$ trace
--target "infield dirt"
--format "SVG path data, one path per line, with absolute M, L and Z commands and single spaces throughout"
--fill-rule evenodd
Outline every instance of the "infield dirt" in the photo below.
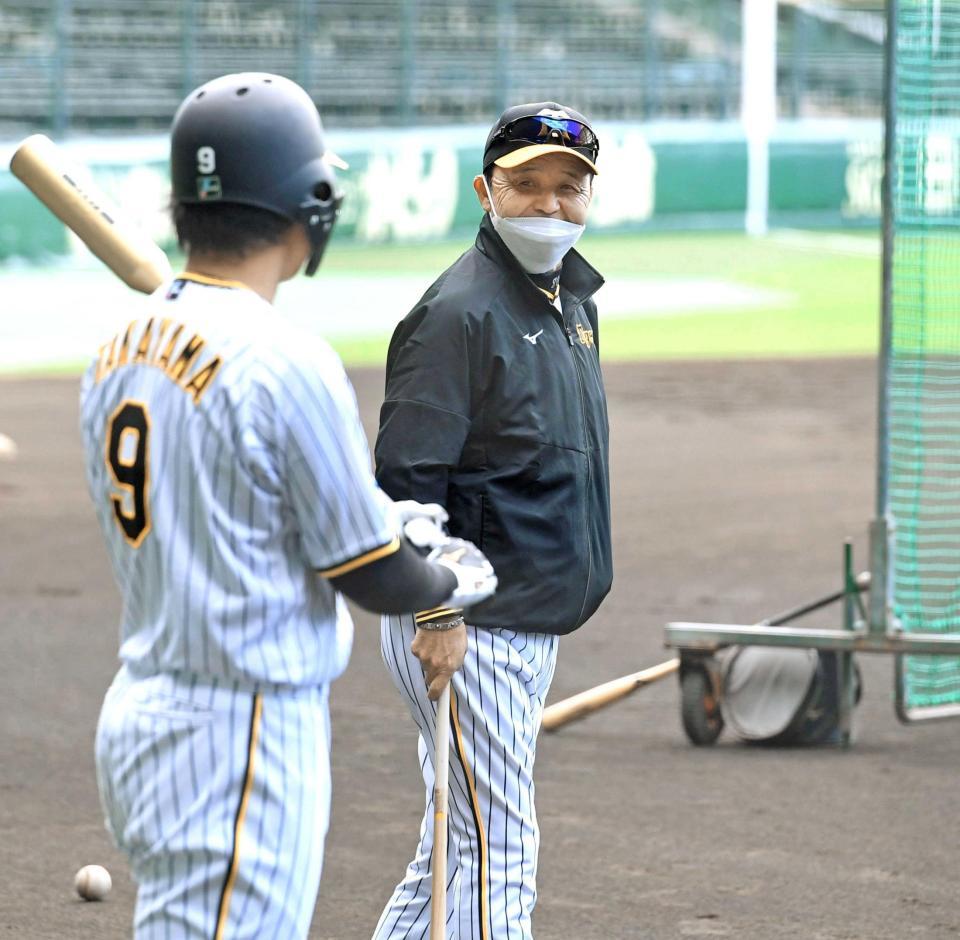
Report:
M 690 747 L 680 728 L 677 683 L 671 678 L 539 743 L 537 777 L 542 840 L 535 931 L 542 940 L 705 937 L 895 940 L 960 935 L 956 879 L 960 861 L 960 734 L 955 723 L 905 728 L 893 718 L 891 659 L 863 657 L 865 692 L 852 751 L 750 749 L 725 737 L 711 750 Z M 864 360 L 609 365 L 605 369 L 610 404 L 616 577 L 612 593 L 592 622 L 563 642 L 550 701 L 670 657 L 662 646 L 663 624 L 672 619 L 751 622 L 839 587 L 842 539 L 853 536 L 861 568 L 866 566 L 866 525 L 874 511 L 875 363 Z M 0 429 L 20 445 L 18 460 L 0 464 L 0 870 L 0 935 L 71 940 L 129 937 L 134 893 L 125 865 L 103 829 L 93 770 L 93 735 L 100 701 L 115 669 L 119 600 L 86 494 L 77 428 L 77 380 L 0 381 Z M 413 725 L 381 664 L 375 618 L 359 613 L 353 661 L 332 692 L 334 803 L 322 885 L 311 938 L 368 938 L 415 845 L 423 801 Z M 115 879 L 107 902 L 87 905 L 72 895 L 73 874 L 86 863 L 104 864 Z M 368 433 L 374 433 L 383 375 L 376 369 L 352 371 Z M 808 622 L 835 627 L 840 612 L 827 610 Z

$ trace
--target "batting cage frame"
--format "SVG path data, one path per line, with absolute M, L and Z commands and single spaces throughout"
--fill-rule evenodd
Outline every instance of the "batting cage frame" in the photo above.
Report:
M 675 622 L 666 625 L 666 645 L 679 650 L 681 682 L 694 677 L 712 704 L 722 693 L 712 654 L 727 646 L 790 647 L 832 651 L 834 702 L 840 744 L 849 745 L 856 686 L 853 653 L 886 653 L 895 655 L 896 715 L 905 722 L 960 716 L 960 305 L 956 279 L 945 278 L 938 294 L 934 270 L 953 239 L 960 249 L 960 190 L 956 180 L 960 162 L 960 102 L 956 90 L 960 73 L 960 12 L 943 13 L 938 0 L 887 0 L 885 45 L 881 329 L 878 377 L 878 421 L 875 518 L 870 526 L 870 574 L 855 575 L 849 542 L 844 553 L 842 629 L 826 629 Z M 952 87 L 952 113 L 943 114 L 937 93 Z M 859 595 L 869 582 L 869 602 L 864 606 Z

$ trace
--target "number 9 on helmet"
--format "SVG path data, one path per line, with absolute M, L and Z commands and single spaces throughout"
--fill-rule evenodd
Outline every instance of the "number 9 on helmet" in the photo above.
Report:
M 171 128 L 171 175 L 174 206 L 196 206 L 213 203 L 246 206 L 271 212 L 305 228 L 312 249 L 304 273 L 314 275 L 329 239 L 343 198 L 337 187 L 334 167 L 346 168 L 344 163 L 326 148 L 321 118 L 310 96 L 297 83 L 278 75 L 253 72 L 224 75 L 192 91 L 176 111 Z

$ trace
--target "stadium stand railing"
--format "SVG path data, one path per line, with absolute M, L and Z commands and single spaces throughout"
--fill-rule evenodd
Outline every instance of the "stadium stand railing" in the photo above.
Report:
M 220 73 L 241 70 L 275 71 L 297 79 L 309 89 L 330 124 L 341 127 L 486 121 L 510 102 L 551 98 L 569 101 L 596 119 L 719 118 L 737 116 L 740 75 L 740 1 L 729 0 L 706 4 L 694 0 L 357 0 L 208 0 L 20 0 L 0 7 L 0 133 L 10 136 L 24 130 L 46 129 L 55 132 L 145 132 L 165 129 L 179 101 L 189 89 Z M 778 46 L 781 113 L 793 117 L 834 115 L 879 116 L 881 47 L 866 29 L 837 12 L 837 4 L 794 0 L 781 5 Z M 869 16 L 879 5 L 859 4 L 860 15 Z

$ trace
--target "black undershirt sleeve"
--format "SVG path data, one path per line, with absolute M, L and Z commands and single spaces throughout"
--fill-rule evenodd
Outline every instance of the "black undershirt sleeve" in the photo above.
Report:
M 329 579 L 333 587 L 359 606 L 374 613 L 397 614 L 435 608 L 452 594 L 457 585 L 456 576 L 447 568 L 426 560 L 402 538 L 399 550 L 383 558 L 336 577 Z

